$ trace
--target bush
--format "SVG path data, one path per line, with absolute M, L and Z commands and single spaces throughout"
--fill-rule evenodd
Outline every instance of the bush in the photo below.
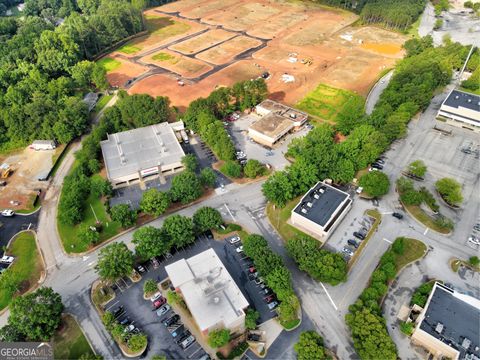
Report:
M 137 352 L 141 350 L 146 347 L 147 343 L 147 336 L 143 334 L 133 334 L 128 340 L 127 347 L 133 352 Z
M 461 191 L 461 186 L 456 180 L 449 178 L 445 178 L 438 180 L 435 184 L 437 190 L 444 200 L 451 205 L 458 206 L 463 201 L 463 197 Z
M 214 170 L 210 168 L 203 168 L 200 173 L 200 181 L 203 186 L 213 188 L 215 185 L 216 178 L 217 176 Z
M 149 294 L 154 293 L 158 291 L 158 287 L 156 281 L 155 281 L 152 279 L 147 279 L 149 280 L 145 281 L 143 289 L 145 294 Z
M 453 230 L 454 226 L 454 222 L 450 219 L 442 215 L 440 215 L 435 218 L 434 223 L 436 226 L 448 229 Z
M 439 207 L 433 195 L 425 187 L 421 187 L 419 192 L 422 196 L 423 200 L 432 211 L 437 212 L 439 211 Z
M 262 164 L 257 160 L 253 159 L 249 159 L 246 163 L 244 169 L 244 173 L 246 177 L 253 178 L 264 175 L 266 171 L 266 169 L 263 164 Z
M 423 197 L 421 193 L 415 190 L 408 190 L 404 192 L 400 195 L 400 197 L 401 201 L 406 205 L 415 205 L 417 206 L 421 204 L 423 200 Z
M 403 254 L 405 250 L 405 241 L 404 243 L 405 238 L 404 237 L 400 237 L 396 239 L 392 245 L 392 249 L 395 254 L 399 255 L 403 255 Z
M 430 281 L 428 282 L 423 284 L 415 290 L 413 294 L 411 299 L 410 306 L 411 306 L 415 304 L 423 308 L 426 304 L 428 297 L 432 290 L 434 285 L 435 281 Z
M 469 258 L 469 264 L 475 267 L 479 266 L 480 262 L 480 260 L 477 256 L 473 256 Z
M 426 165 L 425 164 L 422 160 L 417 160 L 409 164 L 408 171 L 410 174 L 420 178 L 422 178 L 425 176 L 427 169 Z
M 410 323 L 405 322 L 401 322 L 400 325 L 400 329 L 402 332 L 403 333 L 408 336 L 412 335 L 414 327 L 413 323 L 409 322 Z
M 236 178 L 240 178 L 242 175 L 242 168 L 241 166 L 238 162 L 232 160 L 225 162 L 225 163 L 221 168 L 220 170 L 226 175 L 230 177 Z
M 218 329 L 209 332 L 208 341 L 208 343 L 211 347 L 216 348 L 221 347 L 227 344 L 230 340 L 230 330 L 226 329 Z
M 260 316 L 259 312 L 249 308 L 246 313 L 245 320 L 245 325 L 246 329 L 251 330 L 252 330 L 256 329 L 257 325 L 257 320 L 258 320 Z
M 78 238 L 83 242 L 94 245 L 98 243 L 100 236 L 99 232 L 95 230 L 93 230 L 87 225 L 83 225 L 78 234 Z

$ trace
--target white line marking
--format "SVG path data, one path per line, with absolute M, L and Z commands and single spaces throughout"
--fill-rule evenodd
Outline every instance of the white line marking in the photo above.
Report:
M 236 220 L 228 207 L 226 203 L 224 205 L 229 214 L 233 220 L 235 223 L 236 221 Z
M 338 309 L 333 300 L 327 291 L 325 287 L 321 281 L 320 284 L 325 292 L 327 296 L 332 304 L 335 310 L 337 311 Z
M 96 263 L 94 262 L 96 261 L 93 261 L 89 263 L 88 262 L 87 266 L 91 266 Z
M 32 225 L 32 223 L 29 223 L 27 230 L 31 230 L 30 229 Z
M 426 228 L 423 234 L 424 235 L 426 235 L 429 229 L 430 228 Z
M 88 260 L 89 256 L 83 256 L 82 259 L 82 261 L 84 261 Z
M 383 240 L 391 244 L 392 244 L 392 241 L 389 240 L 385 238 L 383 238 Z
M 393 212 L 383 212 L 380 214 L 385 215 L 393 214 Z
M 106 310 L 110 309 L 115 305 L 119 303 L 119 301 L 117 301 L 115 302 L 106 308 Z

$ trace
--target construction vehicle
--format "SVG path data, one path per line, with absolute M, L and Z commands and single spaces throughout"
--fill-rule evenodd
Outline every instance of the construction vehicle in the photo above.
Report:
M 181 142 L 182 144 L 183 139 L 182 138 L 182 134 L 181 136 L 180 132 L 176 131 L 178 132 L 175 132 L 175 135 L 176 137 L 180 144 Z
M 0 177 L 3 179 L 8 178 L 8 177 L 11 173 L 12 169 L 9 164 L 5 163 L 4 162 L 1 166 L 0 164 Z
M 301 62 L 303 64 L 307 66 L 308 66 L 312 65 L 313 61 L 313 59 L 309 57 L 302 59 Z
M 180 133 L 183 140 L 185 144 L 188 144 L 189 143 L 189 139 L 185 131 L 183 130 L 181 130 Z

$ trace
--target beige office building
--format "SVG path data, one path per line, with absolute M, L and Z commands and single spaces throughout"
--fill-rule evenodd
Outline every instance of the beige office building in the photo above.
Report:
M 225 328 L 234 333 L 242 333 L 245 329 L 245 309 L 250 305 L 213 249 L 209 249 L 188 259 L 183 259 L 164 267 L 177 292 L 181 293 L 195 321 L 204 335 L 212 330 Z
M 473 94 L 457 90 L 453 90 L 451 92 L 442 104 L 440 109 L 437 115 L 437 119 L 442 120 L 451 125 L 475 131 L 480 133 L 480 96 Z
M 313 237 L 323 242 L 327 240 L 332 233 L 351 208 L 352 204 L 352 200 L 349 194 L 330 185 L 323 182 L 318 182 L 315 186 L 310 189 L 291 212 L 290 224 L 295 227 Z

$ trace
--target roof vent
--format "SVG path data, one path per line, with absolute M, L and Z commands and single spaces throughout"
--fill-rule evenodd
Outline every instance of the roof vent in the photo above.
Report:
M 321 197 L 316 193 L 315 192 L 314 197 L 315 199 L 319 199 Z
M 309 212 L 308 211 L 306 208 L 302 208 L 301 211 L 301 212 L 305 214 Z
M 214 303 L 217 304 L 220 302 L 220 298 L 218 297 L 214 297 L 213 300 Z
M 468 338 L 464 338 L 464 339 L 461 346 L 465 349 L 468 350 L 469 346 L 470 348 L 471 342 Z
M 435 331 L 440 334 L 442 333 L 444 326 L 443 324 L 439 322 L 439 324 L 438 322 L 435 328 Z
M 468 99 L 467 102 L 470 103 L 473 101 L 470 99 Z
M 123 155 L 119 158 L 121 159 L 121 164 L 124 165 L 126 164 L 126 159 Z
M 295 113 L 291 113 L 290 116 L 290 118 L 295 119 L 297 118 L 295 117 L 297 117 Z
M 459 96 L 457 95 L 456 94 L 455 99 L 459 99 Z
M 313 203 L 311 202 L 307 202 L 307 206 L 311 208 L 313 205 Z
M 163 152 L 168 152 L 168 150 L 166 146 L 163 146 L 162 149 Z
M 324 188 L 320 188 L 322 189 L 319 189 L 319 191 L 321 194 L 325 193 L 325 189 Z

